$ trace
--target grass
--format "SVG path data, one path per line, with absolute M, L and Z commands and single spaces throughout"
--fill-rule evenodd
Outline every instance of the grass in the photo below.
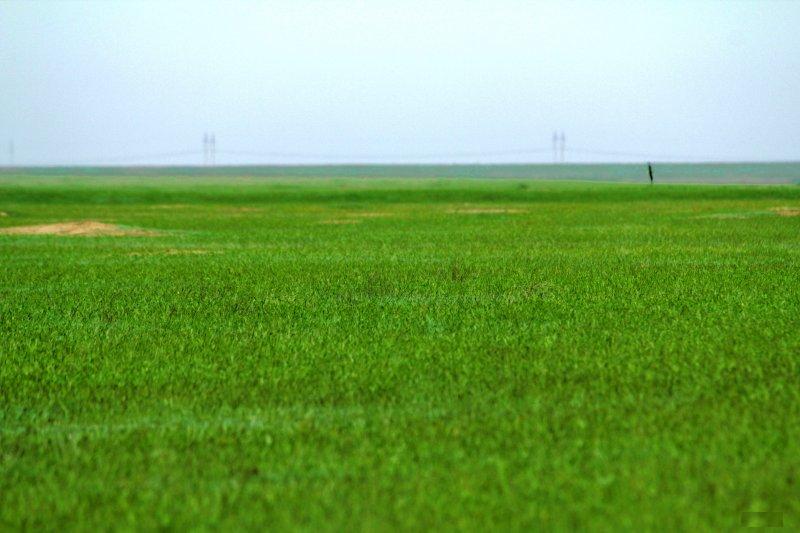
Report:
M 158 232 L 147 236 L 85 237 L 0 235 L 0 526 L 12 529 L 358 529 L 658 529 L 729 529 L 778 515 L 786 527 L 800 525 L 800 216 L 800 188 L 793 186 L 648 185 L 475 179 L 274 179 L 235 177 L 37 176 L 7 174 L 0 179 L 0 227 L 92 220 Z

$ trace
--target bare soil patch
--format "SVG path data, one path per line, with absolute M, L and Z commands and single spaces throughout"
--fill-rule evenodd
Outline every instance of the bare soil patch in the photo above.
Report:
M 692 218 L 705 219 L 745 219 L 752 218 L 759 215 L 759 213 L 712 213 L 714 214 L 700 215 L 696 216 Z M 761 214 L 763 217 L 763 211 Z
M 372 212 L 361 212 L 349 213 L 345 216 L 356 218 L 377 218 L 391 216 L 393 213 L 383 212 L 379 212 L 376 211 Z
M 778 207 L 770 209 L 779 216 L 790 217 L 795 217 L 800 216 L 800 207 Z
M 130 252 L 128 256 L 142 256 L 165 255 L 200 255 L 221 253 L 223 252 L 218 250 L 198 249 L 185 249 L 169 248 L 171 249 Z
M 186 209 L 196 207 L 191 204 L 157 204 L 155 205 L 151 205 L 150 208 L 153 209 Z
M 58 223 L 11 227 L 0 229 L 0 234 L 13 235 L 46 235 L 69 236 L 150 236 L 157 235 L 156 232 L 144 230 L 136 228 L 130 228 L 94 221 L 76 221 L 72 222 L 64 222 Z
M 357 219 L 333 219 L 331 220 L 323 220 L 321 223 L 323 224 L 336 225 L 357 224 L 361 221 Z
M 487 208 L 467 207 L 462 208 L 447 209 L 447 213 L 458 214 L 511 214 L 524 213 L 526 210 L 513 208 Z

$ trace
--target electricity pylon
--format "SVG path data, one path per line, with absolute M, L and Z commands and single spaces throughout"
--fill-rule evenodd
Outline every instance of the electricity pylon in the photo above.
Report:
M 213 132 L 210 136 L 209 145 L 210 158 L 210 162 L 211 166 L 215 166 L 215 148 L 216 150 L 215 141 L 215 136 Z

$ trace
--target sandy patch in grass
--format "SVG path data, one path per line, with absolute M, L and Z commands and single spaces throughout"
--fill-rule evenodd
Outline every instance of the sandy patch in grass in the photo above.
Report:
M 706 219 L 744 219 L 751 218 L 756 216 L 763 215 L 763 213 L 713 213 L 715 214 L 699 215 L 693 218 Z
M 152 209 L 183 209 L 192 208 L 196 206 L 189 204 L 156 204 L 149 207 Z
M 358 212 L 336 213 L 339 218 L 324 220 L 320 223 L 325 224 L 357 224 L 366 219 L 388 217 L 393 215 L 394 213 L 374 211 L 365 211 L 363 212 Z
M 395 215 L 395 213 L 380 211 L 353 211 L 349 212 L 345 212 L 327 213 L 331 215 L 338 217 L 324 220 L 319 223 L 331 225 L 347 225 L 358 224 L 365 220 L 369 219 L 387 217 Z
M 789 217 L 796 217 L 800 216 L 800 207 L 789 207 L 783 206 L 785 207 L 776 207 L 771 209 L 771 211 L 780 216 Z
M 324 220 L 321 222 L 322 224 L 335 225 L 358 224 L 361 220 L 353 219 L 333 219 L 331 220 Z
M 126 255 L 133 256 L 141 256 L 164 255 L 194 255 L 217 254 L 223 252 L 218 250 L 198 249 L 182 249 L 170 248 L 171 249 L 135 252 L 131 252 Z
M 731 212 L 723 213 L 714 213 L 696 216 L 692 218 L 705 219 L 747 219 L 756 217 L 760 217 L 772 215 L 776 215 L 786 217 L 796 217 L 800 216 L 800 207 L 795 207 L 784 206 L 780 207 L 775 207 L 771 208 L 767 211 Z
M 216 210 L 228 212 L 239 212 L 243 213 L 248 212 L 260 212 L 264 210 L 262 207 L 242 206 L 219 205 L 213 204 L 157 204 L 149 206 L 152 209 L 187 209 L 210 210 Z
M 219 208 L 218 212 L 221 216 L 238 218 L 252 216 L 256 214 L 264 213 L 266 211 L 262 208 L 256 207 L 225 207 L 223 208 Z
M 152 236 L 158 234 L 154 232 L 133 228 L 127 228 L 116 225 L 93 221 L 77 221 L 75 222 L 66 222 L 58 223 L 11 227 L 0 229 L 0 234 L 13 235 L 46 235 L 69 236 Z
M 347 216 L 357 218 L 375 218 L 391 216 L 393 214 L 386 212 L 358 212 L 354 213 L 348 213 Z
M 526 212 L 522 209 L 512 208 L 487 208 L 467 207 L 459 208 L 449 209 L 445 212 L 453 214 L 516 214 Z

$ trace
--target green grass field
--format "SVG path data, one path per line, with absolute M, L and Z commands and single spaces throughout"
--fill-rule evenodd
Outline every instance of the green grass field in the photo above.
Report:
M 109 224 L 130 235 L 88 236 L 0 234 L 0 526 L 4 529 L 196 529 L 415 530 L 619 530 L 729 530 L 745 523 L 800 527 L 800 187 L 793 185 L 660 185 L 495 179 L 343 179 L 205 175 L 137 176 L 135 172 L 72 176 L 32 171 L 0 174 L 0 229 L 88 220 Z

